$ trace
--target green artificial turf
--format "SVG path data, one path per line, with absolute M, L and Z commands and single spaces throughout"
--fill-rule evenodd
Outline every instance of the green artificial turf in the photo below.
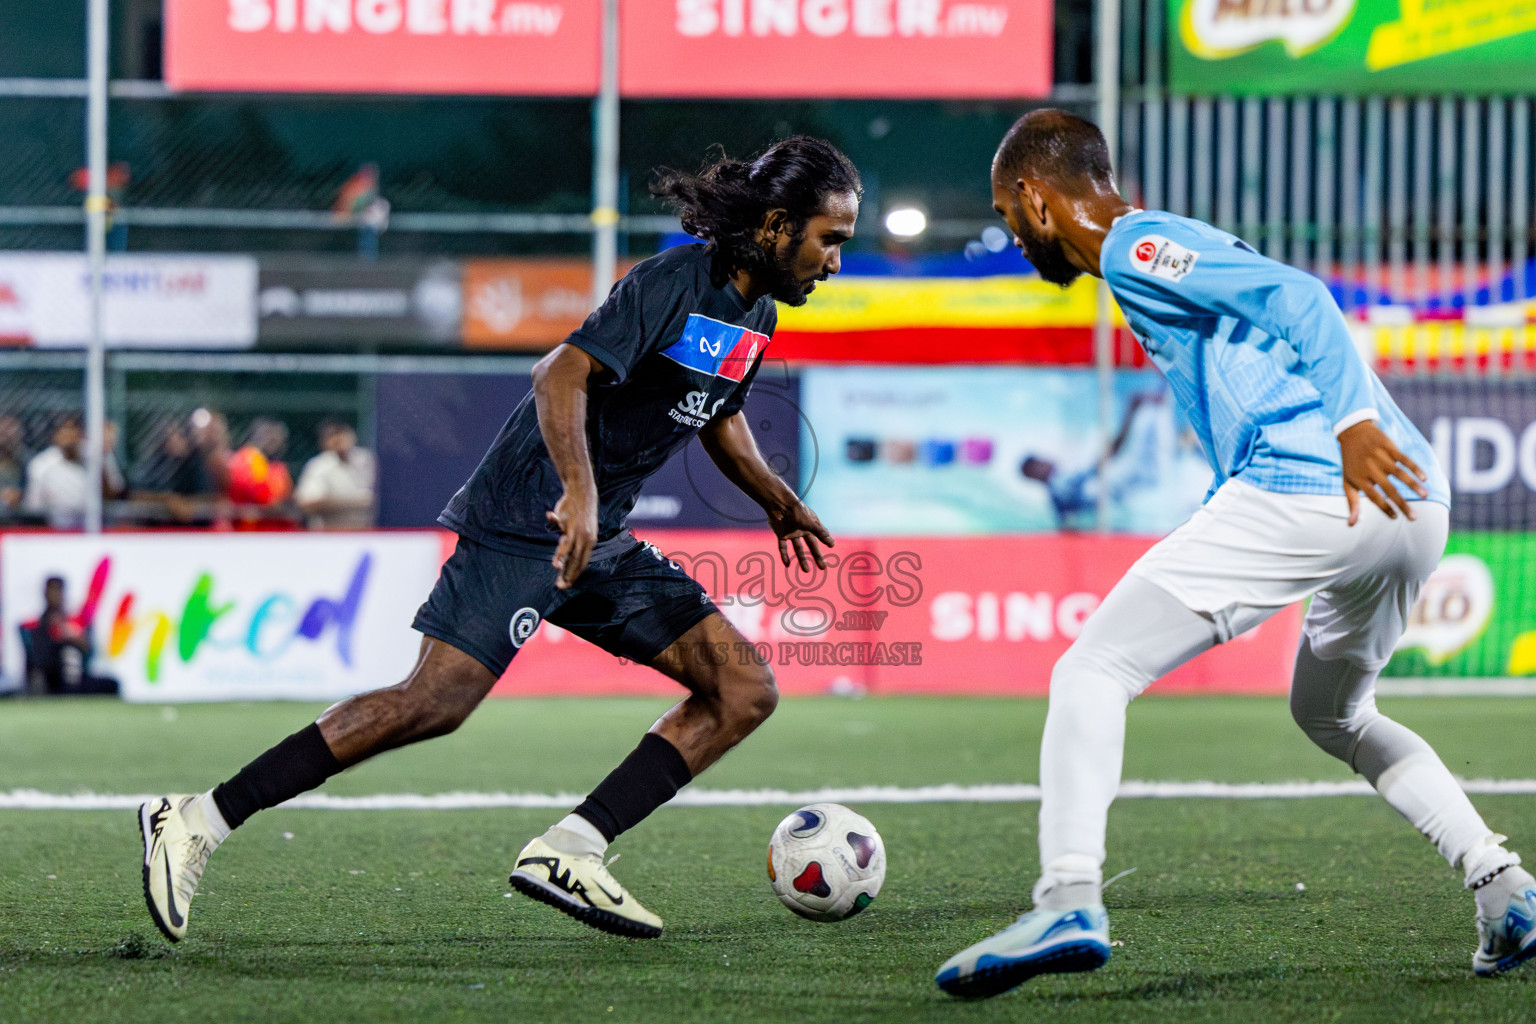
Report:
M 890 852 L 886 888 L 866 914 L 829 926 L 791 916 L 770 893 L 762 864 L 768 833 L 790 807 L 667 808 L 615 844 L 617 876 L 668 923 L 659 941 L 608 938 L 509 892 L 504 879 L 515 851 L 558 811 L 269 811 L 255 818 L 215 854 L 193 909 L 190 938 L 175 949 L 160 940 L 141 905 L 138 831 L 130 811 L 0 811 L 0 1021 L 660 1021 L 1106 1021 L 1527 1021 L 1536 1019 L 1536 969 L 1490 981 L 1471 978 L 1472 902 L 1430 846 L 1375 797 L 1300 800 L 1125 800 L 1111 813 L 1109 873 L 1137 868 L 1106 891 L 1115 957 L 1097 974 L 1042 978 L 986 1003 L 957 1003 L 932 985 L 932 972 L 950 953 L 1008 923 L 1024 907 L 1035 868 L 1035 804 L 866 805 Z M 1031 701 L 909 699 L 787 700 L 764 730 L 697 784 L 713 788 L 1033 781 L 1043 703 Z M 292 705 L 129 707 L 110 702 L 11 703 L 0 704 L 0 787 L 121 793 L 206 787 L 312 717 L 315 708 Z M 664 705 L 653 701 L 492 701 L 458 735 L 384 757 L 331 781 L 327 792 L 584 791 L 625 753 Z M 1126 777 L 1242 781 L 1349 778 L 1347 771 L 1309 746 L 1276 700 L 1167 698 L 1133 706 Z M 1512 778 L 1536 775 L 1528 750 L 1504 740 L 1529 733 L 1536 710 L 1528 700 L 1394 700 L 1383 708 L 1427 735 L 1460 775 Z M 1536 850 L 1531 796 L 1477 797 L 1491 823 Z

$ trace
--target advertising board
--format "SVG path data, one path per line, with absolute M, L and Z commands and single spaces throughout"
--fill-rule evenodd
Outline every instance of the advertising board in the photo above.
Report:
M 287 92 L 499 94 L 504 95 L 593 95 L 599 86 L 599 0 L 209 0 L 165 0 L 164 67 L 167 84 L 174 90 Z
M 435 581 L 443 547 L 438 533 L 233 535 L 110 534 L 97 537 L 35 533 L 0 536 L 0 632 L 3 636 L 3 662 L 11 673 L 24 664 L 20 626 L 42 612 L 44 580 L 55 575 L 65 580 L 66 610 L 94 641 L 93 674 L 116 677 L 127 701 L 190 701 L 280 699 L 331 700 L 398 681 L 414 660 L 420 638 L 410 630 L 411 617 Z
M 1494 678 L 1536 676 L 1536 533 L 1452 532 L 1440 566 L 1426 584 L 1410 617 L 1409 625 L 1383 675 L 1390 677 L 1449 677 Z
M 1262 0 L 1167 0 L 1170 86 L 1177 92 L 1242 94 L 1435 93 L 1508 94 L 1526 92 L 1536 86 L 1536 5 L 1516 0 L 1306 0 L 1297 3 Z
M 249 256 L 109 254 L 103 279 L 103 331 L 110 347 L 187 348 L 246 348 L 255 344 L 257 261 Z M 85 254 L 50 252 L 0 252 L 0 342 L 43 348 L 83 348 L 89 339 L 89 273 Z
M 369 261 L 320 257 L 286 258 L 263 259 L 260 266 L 258 307 L 260 341 L 273 343 L 332 342 L 389 343 L 456 343 L 460 337 L 462 314 L 460 266 L 449 260 L 398 260 Z
M 840 538 L 823 574 L 783 568 L 770 532 L 761 531 L 645 531 L 643 535 L 702 583 L 745 639 L 745 647 L 694 652 L 699 657 L 753 659 L 771 665 L 781 690 L 789 694 L 909 693 L 1045 696 L 1052 668 L 1119 577 L 1153 542 L 1147 538 L 1060 536 L 976 538 Z M 623 663 L 545 622 L 528 642 L 494 692 L 508 696 L 583 693 L 678 694 L 678 686 L 647 667 Z M 1293 605 L 1249 633 L 1200 656 L 1153 687 L 1156 693 L 1285 693 L 1299 636 L 1300 609 Z
M 1536 528 L 1536 392 L 1523 380 L 1439 376 L 1387 378 L 1386 383 L 1395 401 L 1430 441 L 1452 487 L 1452 529 L 1503 530 L 1528 530 Z
M 1159 536 L 1181 523 L 1202 503 L 1213 472 L 1156 371 L 1116 371 L 1113 431 L 1101 424 L 1097 381 L 1093 370 L 1028 367 L 859 367 L 808 367 L 803 373 L 802 492 L 832 531 L 866 536 L 922 534 L 957 535 L 1095 528 L 1102 484 L 1112 530 Z M 814 481 L 803 475 L 812 464 L 817 470 Z
M 631 0 L 621 5 L 621 92 L 634 97 L 701 98 L 843 97 L 1027 99 L 1051 94 L 1054 30 L 1052 0 Z

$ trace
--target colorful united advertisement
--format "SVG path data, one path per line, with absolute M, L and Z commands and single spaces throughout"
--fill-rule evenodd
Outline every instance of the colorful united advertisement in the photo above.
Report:
M 598 91 L 601 5 L 597 0 L 165 0 L 165 78 L 171 89 L 263 92 L 428 93 L 528 95 L 592 95 Z
M 698 580 L 745 638 L 736 646 L 712 645 L 689 656 L 770 664 L 785 694 L 919 693 L 1042 696 L 1048 692 L 1052 668 L 1126 569 L 1154 542 L 1145 538 L 1058 535 L 984 538 L 891 537 L 874 540 L 844 534 L 827 556 L 828 570 L 808 573 L 782 566 L 771 533 L 758 531 L 645 531 L 643 535 Z M 523 648 L 494 692 L 506 696 L 593 694 L 678 694 L 678 686 L 646 666 L 624 663 L 545 622 Z M 1207 652 L 1158 683 L 1153 692 L 1285 693 L 1299 636 L 1300 606 L 1292 606 L 1246 635 Z
M 1428 93 L 1517 94 L 1536 88 L 1536 4 L 1511 0 L 1307 0 L 1303 2 L 1271 2 L 1267 0 L 1169 0 L 1169 84 L 1176 92 L 1257 94 L 1290 93 Z
M 0 629 L 6 673 L 17 677 L 25 664 L 22 627 L 44 612 L 44 582 L 55 575 L 64 581 L 65 614 L 91 648 L 87 672 L 117 679 L 124 697 L 132 702 L 277 699 L 331 700 L 398 681 L 414 661 L 420 637 L 409 628 L 415 611 L 435 582 L 442 553 L 439 534 L 421 533 L 334 535 L 76 535 L 10 534 L 0 538 Z
M 1156 371 L 1116 371 L 1110 422 L 1101 415 L 1097 378 L 1094 370 L 1023 367 L 883 367 L 807 368 L 802 376 L 802 491 L 832 531 L 862 536 L 915 534 L 968 535 L 1095 528 L 1102 489 L 1112 530 L 1159 536 L 1185 520 L 1201 504 L 1212 480 L 1212 470 Z
M 621 91 L 633 97 L 784 97 L 995 98 L 1013 100 L 1049 96 L 1053 77 L 1053 0 L 628 0 L 621 4 Z
M 1452 532 L 1440 566 L 1427 583 L 1391 662 L 1382 674 L 1399 677 L 1459 677 L 1488 678 L 1536 676 L 1536 533 Z

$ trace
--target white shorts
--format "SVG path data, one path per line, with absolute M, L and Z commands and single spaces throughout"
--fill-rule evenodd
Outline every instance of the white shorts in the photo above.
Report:
M 1213 618 L 1222 642 L 1247 630 L 1289 604 L 1316 594 L 1302 629 L 1316 655 L 1323 660 L 1345 659 L 1361 668 L 1374 671 L 1385 665 L 1402 633 L 1421 586 L 1439 562 L 1448 533 L 1449 508 L 1431 501 L 1414 501 L 1415 520 L 1389 518 L 1362 496 L 1358 524 L 1350 528 L 1345 497 L 1272 493 L 1231 478 L 1190 519 L 1153 547 L 1129 571 L 1177 597 L 1187 608 Z

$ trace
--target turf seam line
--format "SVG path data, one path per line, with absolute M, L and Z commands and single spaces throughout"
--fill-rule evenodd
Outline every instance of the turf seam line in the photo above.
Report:
M 668 806 L 717 807 L 792 806 L 818 802 L 915 804 L 924 803 L 1010 803 L 1039 802 L 1041 789 L 1033 784 L 943 785 L 916 787 L 876 786 L 828 788 L 796 791 L 777 789 L 685 789 Z M 435 794 L 401 793 L 345 796 L 317 793 L 300 796 L 282 805 L 286 808 L 332 810 L 446 810 L 515 808 L 556 809 L 573 807 L 584 798 L 579 794 L 451 792 Z M 1117 792 L 1120 799 L 1297 799 L 1371 795 L 1375 791 L 1364 781 L 1299 781 L 1276 783 L 1225 783 L 1210 781 L 1150 781 L 1126 780 Z M 117 810 L 134 808 L 160 794 L 49 793 L 34 789 L 19 788 L 0 793 L 0 810 Z M 1536 795 L 1536 779 L 1492 780 L 1461 780 L 1462 788 L 1470 794 Z

